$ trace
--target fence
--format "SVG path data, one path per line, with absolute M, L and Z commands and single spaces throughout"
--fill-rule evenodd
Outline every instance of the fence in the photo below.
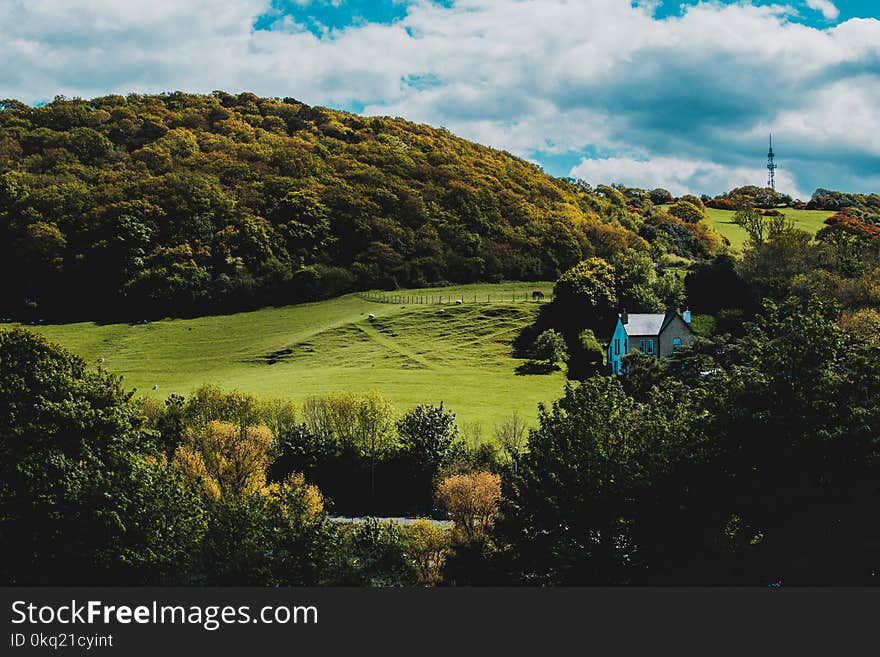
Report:
M 462 295 L 463 294 L 412 294 L 392 292 L 370 291 L 357 294 L 363 299 L 374 302 L 407 305 L 439 305 L 464 303 L 482 303 L 486 304 L 497 303 L 540 302 L 551 302 L 554 295 L 548 294 L 533 298 L 532 292 L 517 292 Z

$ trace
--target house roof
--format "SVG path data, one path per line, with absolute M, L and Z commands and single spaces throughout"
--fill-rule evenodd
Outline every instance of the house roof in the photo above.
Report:
M 660 334 L 663 330 L 678 314 L 674 311 L 669 311 L 665 313 L 632 313 L 628 314 L 628 322 L 624 325 L 627 335 L 633 336 L 648 335 L 655 336 Z
M 627 335 L 659 335 L 663 325 L 666 315 L 662 313 L 632 313 L 628 315 L 628 322 L 624 325 Z

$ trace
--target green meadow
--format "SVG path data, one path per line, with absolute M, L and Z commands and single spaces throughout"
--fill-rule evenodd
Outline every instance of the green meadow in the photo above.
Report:
M 744 229 L 733 222 L 735 211 L 707 208 L 708 218 L 713 227 L 730 240 L 732 249 L 741 251 L 747 240 L 747 235 Z M 821 210 L 798 210 L 790 208 L 779 208 L 785 214 L 786 218 L 792 220 L 797 227 L 814 234 L 824 226 L 824 220 L 835 213 L 831 211 Z
M 455 412 L 460 423 L 480 422 L 486 440 L 491 438 L 493 426 L 516 410 L 532 425 L 537 415 L 537 404 L 562 397 L 565 376 L 561 371 L 546 375 L 516 375 L 515 368 L 523 362 L 512 357 L 511 342 L 521 329 L 533 321 L 541 304 L 530 301 L 530 291 L 541 288 L 549 299 L 553 283 L 514 283 L 493 285 L 473 285 L 380 293 L 385 302 L 369 300 L 373 295 L 349 295 L 321 302 L 195 319 L 170 319 L 135 325 L 81 323 L 32 327 L 88 360 L 124 377 L 124 386 L 161 399 L 173 393 L 186 394 L 206 382 L 265 396 L 284 396 L 300 402 L 310 396 L 339 391 L 381 390 L 401 412 L 421 403 L 443 404 Z M 403 297 L 425 299 L 436 303 L 388 302 Z

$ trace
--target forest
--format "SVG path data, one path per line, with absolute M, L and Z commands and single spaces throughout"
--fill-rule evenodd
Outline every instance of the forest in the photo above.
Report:
M 656 209 L 647 195 L 628 199 L 612 186 L 593 187 L 546 175 L 537 166 L 506 153 L 463 140 L 445 130 L 385 117 L 368 118 L 286 100 L 219 92 L 205 97 L 177 92 L 153 96 L 109 96 L 90 100 L 58 98 L 38 108 L 12 100 L 0 100 L 0 268 L 4 281 L 0 302 L 6 316 L 26 320 L 129 319 L 198 315 L 327 298 L 349 291 L 507 280 L 553 280 L 586 256 L 610 257 L 625 247 L 685 257 L 706 256 L 721 240 L 701 217 Z

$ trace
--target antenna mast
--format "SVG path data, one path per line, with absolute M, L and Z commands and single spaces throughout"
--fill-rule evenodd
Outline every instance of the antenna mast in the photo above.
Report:
M 775 170 L 778 168 L 774 161 L 774 152 L 772 146 L 772 132 L 770 135 L 770 146 L 768 154 L 768 163 L 767 161 L 768 177 L 767 186 L 775 192 Z

